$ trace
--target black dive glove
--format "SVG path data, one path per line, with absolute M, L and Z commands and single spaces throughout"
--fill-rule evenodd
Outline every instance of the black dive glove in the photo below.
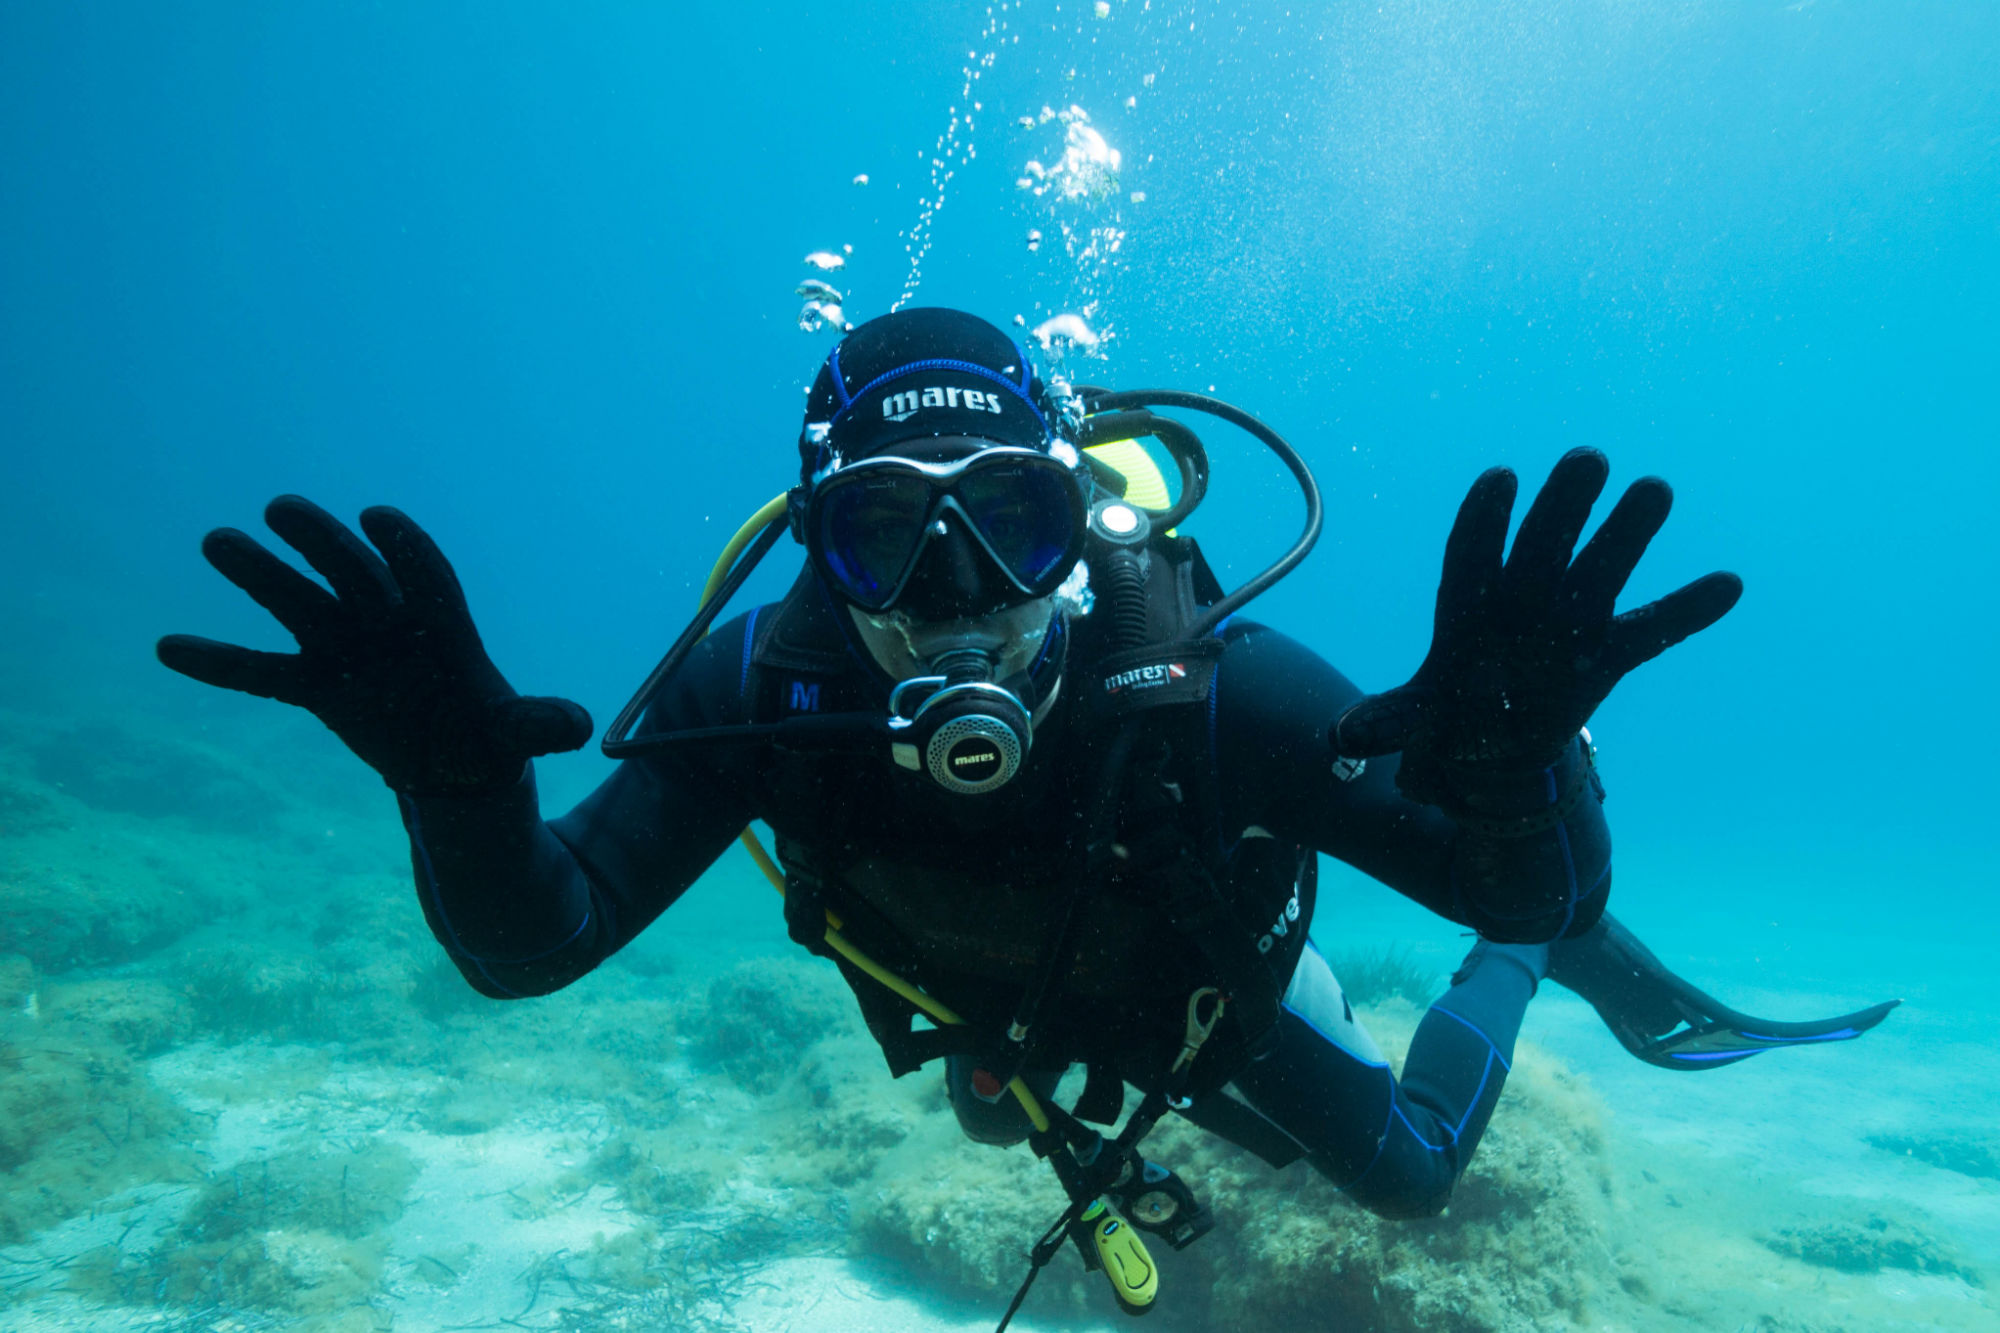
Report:
M 1573 561 L 1574 546 L 1609 473 L 1605 456 L 1592 448 L 1578 448 L 1560 458 L 1520 526 L 1510 553 L 1501 561 L 1517 482 L 1511 469 L 1491 468 L 1475 481 L 1448 536 L 1430 653 L 1408 684 L 1355 702 L 1333 725 L 1328 736 L 1338 754 L 1357 759 L 1402 750 L 1398 785 L 1414 799 L 1453 807 L 1505 777 L 1551 767 L 1622 675 L 1718 620 L 1737 602 L 1743 586 L 1735 574 L 1714 572 L 1644 606 L 1616 616 L 1614 601 L 1670 510 L 1672 495 L 1665 481 L 1650 476 L 1633 483 Z
M 400 793 L 447 794 L 502 788 L 518 781 L 527 758 L 580 748 L 593 731 L 587 711 L 567 699 L 519 697 L 487 658 L 452 567 L 426 533 L 397 509 L 376 506 L 363 512 L 360 524 L 380 556 L 331 515 L 299 496 L 281 496 L 266 507 L 266 522 L 328 580 L 332 593 L 284 562 L 243 531 L 224 527 L 208 533 L 201 547 L 210 564 L 272 614 L 299 642 L 297 655 L 264 652 L 187 635 L 168 635 L 156 645 L 161 663 L 201 682 L 293 704 L 311 711 Z

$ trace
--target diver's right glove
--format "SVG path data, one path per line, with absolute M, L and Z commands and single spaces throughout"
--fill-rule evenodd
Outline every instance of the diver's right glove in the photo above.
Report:
M 454 571 L 430 537 L 403 513 L 387 506 L 364 510 L 360 524 L 380 555 L 335 518 L 301 496 L 280 496 L 265 509 L 267 524 L 327 579 L 331 592 L 300 573 L 241 530 L 222 528 L 208 533 L 201 547 L 210 564 L 272 614 L 299 642 L 297 655 L 264 652 L 187 635 L 166 635 L 157 645 L 158 658 L 169 668 L 205 683 L 297 705 L 312 712 L 397 791 L 417 795 L 456 794 L 510 787 L 532 756 L 578 749 L 589 740 L 593 724 L 581 705 L 559 698 L 521 697 L 508 684 L 484 652 Z

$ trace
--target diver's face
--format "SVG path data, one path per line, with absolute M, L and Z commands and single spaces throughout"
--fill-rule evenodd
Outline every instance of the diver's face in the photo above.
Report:
M 1027 599 L 968 530 L 962 515 L 949 510 L 940 514 L 911 575 L 892 607 L 873 612 L 851 604 L 847 608 L 865 647 L 887 674 L 898 680 L 931 674 L 930 664 L 948 652 L 972 647 L 994 660 L 993 678 L 1000 681 L 1027 670 L 1040 650 L 1058 609 L 1055 595 Z M 895 456 L 918 462 L 954 462 L 981 452 L 982 445 L 962 439 L 911 442 L 894 450 Z M 1005 539 L 1009 514 L 991 505 L 980 510 L 990 535 Z M 1022 528 L 1032 526 L 1032 514 L 1014 516 Z M 1032 503 L 1033 494 L 1023 494 L 1020 505 Z

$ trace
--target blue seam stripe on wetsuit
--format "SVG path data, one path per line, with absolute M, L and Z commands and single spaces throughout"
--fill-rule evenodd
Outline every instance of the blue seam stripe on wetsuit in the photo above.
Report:
M 1211 677 L 1207 700 L 1207 743 L 1209 779 L 1218 791 L 1222 789 L 1218 723 L 1220 678 L 1224 662 L 1219 658 Z M 1235 843 L 1230 842 L 1227 829 L 1218 823 L 1217 833 L 1225 858 L 1233 853 Z M 1225 629 L 1233 619 L 1233 614 L 1219 622 L 1212 632 L 1212 637 L 1223 639 Z
M 1066 618 L 1057 617 L 1052 621 L 1050 630 L 1046 633 L 1036 656 L 1027 669 L 1031 676 L 1045 665 L 1057 647 L 1066 642 Z
M 1499 1058 L 1504 1069 L 1511 1073 L 1511 1064 L 1504 1056 L 1500 1056 L 1498 1046 L 1487 1033 L 1470 1020 L 1452 1010 L 1443 1008 L 1440 1002 L 1432 1005 L 1428 1012 L 1437 1013 L 1453 1019 L 1468 1028 L 1484 1042 L 1495 1057 Z
M 1308 1028 L 1337 1050 L 1364 1067 L 1384 1069 L 1390 1068 L 1386 1060 L 1370 1060 L 1347 1047 L 1340 1039 L 1327 1032 L 1302 1011 L 1288 1003 L 1281 1002 L 1281 1009 L 1297 1018 Z M 1304 953 L 1308 952 L 1320 960 L 1320 965 L 1327 968 L 1328 975 L 1334 977 L 1334 983 L 1349 1021 L 1353 1022 L 1351 1006 L 1323 954 L 1308 936 L 1298 965 L 1294 971 L 1294 978 L 1304 965 Z
M 1568 821 L 1566 817 L 1553 826 L 1563 869 L 1566 894 L 1561 925 L 1555 935 L 1556 939 L 1565 936 L 1574 921 L 1577 908 L 1585 901 L 1597 894 L 1610 872 L 1610 862 L 1606 863 L 1587 891 L 1579 892 L 1574 856 L 1568 833 Z M 1501 913 L 1488 908 L 1485 914 L 1494 921 L 1531 921 L 1547 914 L 1541 911 L 1533 911 L 1523 914 Z M 1554 769 L 1550 768 L 1543 773 L 1552 806 L 1558 798 Z M 1454 896 L 1462 903 L 1457 880 L 1458 867 L 1454 864 L 1451 881 Z
M 1505 1073 L 1511 1073 L 1511 1067 L 1487 1034 L 1462 1016 L 1434 1004 L 1429 1012 L 1450 1017 L 1472 1031 L 1488 1048 L 1477 1087 L 1456 1124 L 1438 1122 L 1450 1137 L 1446 1144 L 1431 1144 L 1409 1120 L 1397 1102 L 1396 1089 L 1392 1086 L 1388 1114 L 1374 1154 L 1365 1168 L 1351 1180 L 1339 1186 L 1345 1192 L 1361 1184 L 1380 1162 L 1385 1154 L 1392 1122 L 1400 1121 L 1417 1144 L 1428 1152 L 1440 1152 L 1459 1143 L 1467 1123 L 1479 1108 L 1486 1088 L 1490 1081 L 1492 1065 L 1497 1059 Z
M 839 365 L 839 349 L 837 345 L 829 354 L 827 363 L 830 373 L 831 382 L 839 402 L 839 411 L 843 412 L 851 405 L 852 399 L 845 389 L 844 377 Z
M 827 362 L 831 380 L 843 414 L 852 404 L 854 396 L 847 393 L 844 383 L 844 376 L 839 364 L 839 349 L 837 345 L 829 354 Z M 1021 372 L 1021 381 L 1018 387 L 1001 380 L 1026 400 L 1032 383 L 1029 371 L 1029 360 L 1021 345 L 1010 340 Z M 944 364 L 965 365 L 970 363 L 919 362 L 889 373 L 892 375 L 928 364 Z M 860 392 L 864 394 L 871 388 L 882 382 L 882 376 L 863 387 Z M 975 370 L 990 377 L 994 377 L 990 370 L 974 366 Z M 1035 408 L 1038 420 L 1042 415 L 1033 402 L 1029 401 L 1030 408 Z
M 1420 1146 L 1430 1152 L 1442 1152 L 1458 1144 L 1466 1124 L 1479 1107 L 1491 1075 L 1491 1067 L 1498 1053 L 1490 1053 L 1482 1069 L 1481 1078 L 1467 1107 L 1456 1124 L 1440 1123 L 1450 1137 L 1446 1143 L 1432 1145 L 1409 1120 L 1397 1103 L 1392 1101 L 1391 1110 L 1395 1119 L 1401 1122 Z
M 1380 1061 L 1369 1060 L 1350 1049 L 1336 1037 L 1322 1029 L 1302 1013 L 1288 1004 L 1282 1004 L 1283 1011 L 1297 1018 L 1300 1022 L 1334 1049 L 1355 1062 L 1367 1068 L 1387 1070 L 1389 1066 L 1386 1060 Z
M 1564 871 L 1567 896 L 1562 922 L 1555 935 L 1559 938 L 1566 934 L 1574 919 L 1578 898 L 1575 864 L 1568 837 L 1565 820 L 1558 820 L 1554 829 L 1561 854 Z M 1552 807 L 1559 799 L 1559 790 L 1553 766 L 1544 769 L 1547 797 Z

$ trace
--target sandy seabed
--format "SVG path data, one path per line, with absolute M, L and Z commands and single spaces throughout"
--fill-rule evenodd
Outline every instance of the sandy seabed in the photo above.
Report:
M 741 1329 L 819 1333 L 991 1328 L 1022 1274 L 1024 1249 L 1062 1207 L 1050 1173 L 1026 1152 L 972 1146 L 958 1135 L 934 1070 L 892 1082 L 828 964 L 784 954 L 771 895 L 727 861 L 649 938 L 561 996 L 493 1003 L 466 989 L 423 930 L 378 793 L 292 795 L 257 748 L 92 722 L 83 767 L 77 725 L 0 718 L 0 1326 L 10 1330 Z M 1989 1120 L 2000 1055 L 1946 1015 L 1912 1006 L 1862 1045 L 1802 1051 L 1688 1078 L 1649 1069 L 1618 1050 L 1585 1006 L 1552 986 L 1538 999 L 1493 1131 L 1444 1219 L 1394 1224 L 1368 1217 L 1301 1165 L 1277 1172 L 1178 1123 L 1148 1141 L 1216 1210 L 1218 1230 L 1180 1255 L 1164 1251 L 1158 1329 L 1751 1330 L 1774 1333 L 2000 1328 L 1991 1287 L 2000 1250 L 2000 1136 Z M 1093 1330 L 1124 1322 L 1068 1252 L 1044 1274 L 1016 1328 Z M 1397 1058 L 1419 1012 L 1402 996 L 1376 994 L 1365 1016 Z M 1732 998 L 1807 1011 L 1853 998 L 1792 994 Z

